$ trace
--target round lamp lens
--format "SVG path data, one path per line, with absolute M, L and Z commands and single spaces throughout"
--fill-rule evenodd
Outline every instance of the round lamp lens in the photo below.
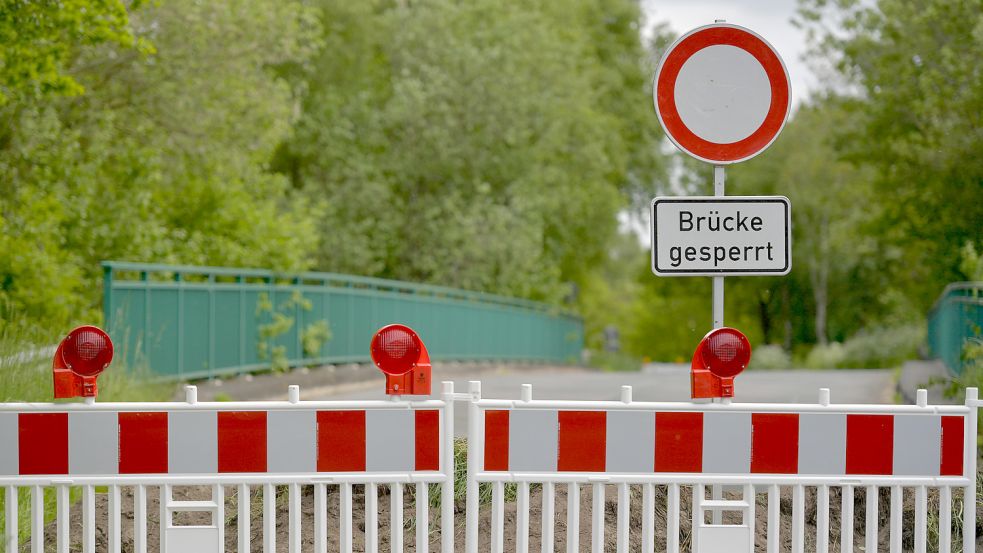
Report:
M 713 332 L 703 343 L 704 349 L 703 354 L 711 372 L 720 377 L 734 377 L 745 369 L 750 359 L 750 345 L 746 337 L 737 330 L 725 328 Z
M 88 326 L 83 326 L 72 331 L 66 340 L 64 351 L 64 359 L 66 363 L 75 373 L 85 376 L 92 376 L 100 373 L 111 362 L 113 355 L 113 346 L 108 336 L 99 328 Z
M 371 354 L 374 362 L 383 372 L 393 375 L 400 375 L 410 371 L 418 360 L 420 355 L 420 349 L 416 336 L 409 328 L 402 325 L 390 325 L 380 330 L 375 336 L 371 345 Z

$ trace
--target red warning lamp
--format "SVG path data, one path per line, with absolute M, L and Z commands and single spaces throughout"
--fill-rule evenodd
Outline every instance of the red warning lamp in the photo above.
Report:
M 96 326 L 80 326 L 71 331 L 67 337 L 63 339 L 56 350 L 53 362 L 54 396 L 59 399 L 81 397 L 94 397 L 98 394 L 96 379 L 112 360 L 114 351 L 112 342 L 107 334 Z
M 711 331 L 702 340 L 695 351 L 691 367 L 691 398 L 696 399 L 734 397 L 734 377 L 741 373 L 748 365 L 751 355 L 751 346 L 746 336 L 738 330 L 726 326 Z
M 392 324 L 383 327 L 377 331 L 371 342 L 370 349 L 373 363 L 386 374 L 386 393 L 392 395 L 431 395 L 431 364 L 427 350 L 419 336 L 409 327 L 399 324 Z

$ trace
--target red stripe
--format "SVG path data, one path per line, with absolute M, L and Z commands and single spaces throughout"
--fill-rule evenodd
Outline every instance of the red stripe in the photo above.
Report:
M 893 435 L 894 419 L 892 415 L 847 414 L 846 474 L 891 475 L 893 471 Z
M 962 476 L 964 472 L 964 416 L 941 416 L 941 423 L 942 430 L 940 472 L 940 476 Z
M 415 415 L 415 469 L 419 471 L 430 470 L 439 470 L 439 448 L 440 444 L 439 423 L 439 412 L 435 410 L 416 410 Z
M 20 413 L 18 418 L 19 424 L 19 467 L 21 475 L 54 474 L 68 474 L 68 413 Z
M 656 412 L 656 423 L 655 472 L 702 472 L 703 412 Z
M 794 474 L 798 472 L 799 414 L 774 414 L 752 413 L 752 444 L 750 469 L 752 473 L 789 474 Z
M 509 455 L 509 410 L 486 410 L 485 415 L 485 436 L 484 471 L 507 471 Z
M 218 450 L 218 473 L 239 472 L 267 472 L 267 411 L 244 411 L 240 412 L 220 411 L 217 418 Z
M 322 472 L 347 472 L 366 471 L 366 444 L 365 411 L 318 411 L 317 416 L 318 429 L 317 434 L 318 449 L 317 454 L 317 471 Z
M 119 474 L 137 474 L 168 473 L 168 414 L 164 412 L 120 412 L 118 416 L 119 434 Z
M 605 472 L 606 458 L 606 411 L 558 411 L 559 433 L 559 445 L 557 467 L 559 471 L 594 472 Z

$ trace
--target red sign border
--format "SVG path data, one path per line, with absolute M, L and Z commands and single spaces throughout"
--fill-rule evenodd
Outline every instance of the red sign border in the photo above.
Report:
M 790 81 L 787 70 L 781 58 L 769 43 L 751 30 L 733 24 L 717 23 L 695 29 L 682 36 L 670 46 L 662 58 L 656 72 L 653 92 L 655 109 L 659 120 L 671 141 L 681 150 L 702 161 L 719 165 L 723 165 L 741 162 L 758 155 L 774 142 L 787 121 L 791 106 L 791 94 Z M 725 144 L 711 142 L 701 138 L 684 125 L 675 105 L 675 83 L 682 65 L 695 53 L 709 46 L 721 44 L 741 48 L 757 59 L 764 69 L 772 88 L 771 104 L 763 122 L 751 135 L 737 142 Z

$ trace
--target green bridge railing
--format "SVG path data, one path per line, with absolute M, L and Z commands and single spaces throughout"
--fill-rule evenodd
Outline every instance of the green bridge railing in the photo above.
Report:
M 963 355 L 966 344 L 973 340 L 983 340 L 983 286 L 983 282 L 961 282 L 948 285 L 929 313 L 928 322 L 928 344 L 932 355 L 942 360 L 950 372 L 955 375 L 962 374 L 967 362 Z
M 548 304 L 470 291 L 373 278 L 326 273 L 279 274 L 262 270 L 104 262 L 104 313 L 106 326 L 116 344 L 117 355 L 129 363 L 147 364 L 155 375 L 176 379 L 204 378 L 278 367 L 369 361 L 369 341 L 378 327 L 395 322 L 407 324 L 419 332 L 434 360 L 503 360 L 566 363 L 578 361 L 583 344 L 583 321 Z

